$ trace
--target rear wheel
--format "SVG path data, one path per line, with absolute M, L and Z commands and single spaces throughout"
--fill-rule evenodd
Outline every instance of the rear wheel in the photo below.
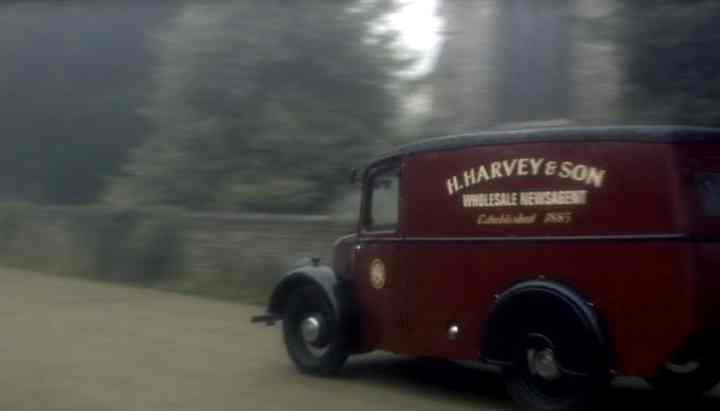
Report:
M 547 329 L 517 335 L 514 349 L 513 364 L 504 369 L 508 392 L 514 400 L 526 409 L 537 411 L 577 411 L 597 408 L 603 392 L 609 384 L 609 371 L 602 366 L 602 361 L 589 361 L 583 366 L 575 366 L 571 370 L 563 364 L 568 344 L 583 345 L 582 338 L 559 334 Z M 591 343 L 587 348 L 586 355 L 590 357 L 598 354 Z
M 316 374 L 330 374 L 340 369 L 346 360 L 349 354 L 347 333 L 337 316 L 328 298 L 320 287 L 314 286 L 305 286 L 292 291 L 289 297 L 283 322 L 283 331 L 285 344 L 289 355 L 298 369 L 305 373 Z
M 664 365 L 655 377 L 648 379 L 649 383 L 663 393 L 675 396 L 696 396 L 710 390 L 720 382 L 720 357 L 712 351 L 716 347 L 710 347 L 703 352 L 698 351 L 678 354 L 669 362 Z

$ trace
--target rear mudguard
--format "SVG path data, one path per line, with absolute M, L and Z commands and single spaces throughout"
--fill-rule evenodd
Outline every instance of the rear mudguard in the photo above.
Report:
M 288 298 L 292 291 L 300 287 L 309 286 L 316 286 L 322 289 L 332 306 L 338 320 L 345 316 L 346 308 L 346 296 L 338 278 L 330 267 L 322 265 L 307 265 L 294 269 L 283 276 L 274 287 L 267 310 L 267 315 L 254 317 L 252 321 L 263 321 L 270 325 L 276 321 L 283 318 Z
M 563 284 L 544 280 L 531 280 L 516 285 L 497 296 L 497 300 L 492 308 L 485 333 L 485 348 L 483 358 L 485 362 L 502 366 L 511 364 L 512 348 L 510 343 L 513 339 L 513 334 L 524 326 L 536 326 L 531 322 L 540 319 L 542 323 L 544 312 L 550 316 L 544 320 L 554 321 L 563 328 L 576 329 L 574 335 L 583 336 L 586 343 L 585 347 L 580 346 L 578 351 L 571 353 L 569 360 L 575 366 L 590 360 L 587 355 L 594 355 L 599 364 L 610 367 L 612 363 L 612 344 L 604 322 L 594 306 L 576 290 Z M 582 350 L 580 348 L 590 348 L 592 353 Z

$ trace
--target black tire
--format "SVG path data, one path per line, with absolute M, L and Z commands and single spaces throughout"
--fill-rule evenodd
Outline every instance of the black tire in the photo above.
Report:
M 649 384 L 658 390 L 664 395 L 676 397 L 688 397 L 699 396 L 715 387 L 720 381 L 720 361 L 706 356 L 698 358 L 691 358 L 675 359 L 671 362 L 664 365 L 656 376 L 647 380 Z
M 556 332 L 551 328 L 541 328 L 533 327 L 516 334 L 513 343 L 513 364 L 504 368 L 503 372 L 508 392 L 515 402 L 527 410 L 540 411 L 582 411 L 600 408 L 601 401 L 610 381 L 610 375 L 607 362 L 602 359 L 602 350 L 586 335 L 573 335 L 566 332 Z M 544 376 L 531 366 L 531 357 L 549 351 L 558 374 L 550 376 Z M 572 346 L 573 350 L 582 349 L 590 360 L 579 366 L 575 365 L 572 370 L 567 370 L 563 364 L 563 357 L 567 358 L 563 351 Z
M 305 286 L 292 291 L 289 296 L 283 321 L 283 333 L 287 352 L 296 366 L 301 372 L 318 375 L 328 375 L 337 372 L 345 362 L 349 354 L 349 348 L 346 327 L 340 323 L 330 302 L 324 291 L 319 286 Z M 310 344 L 304 339 L 301 327 L 302 321 L 311 315 L 322 316 L 322 331 L 315 344 Z

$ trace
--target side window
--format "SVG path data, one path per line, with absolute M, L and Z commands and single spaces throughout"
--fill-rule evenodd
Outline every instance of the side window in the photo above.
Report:
M 371 231 L 394 231 L 398 228 L 399 216 L 400 190 L 399 191 L 400 179 L 399 167 L 396 166 L 391 168 L 384 168 L 379 170 L 371 175 L 368 182 L 368 207 L 366 213 L 364 224 L 366 230 Z
M 720 173 L 708 172 L 698 172 L 695 177 L 697 190 L 701 206 L 701 210 L 704 215 L 713 217 L 720 216 Z

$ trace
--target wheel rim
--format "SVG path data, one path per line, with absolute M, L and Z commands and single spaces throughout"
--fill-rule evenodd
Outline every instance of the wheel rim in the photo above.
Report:
M 669 371 L 676 374 L 690 374 L 698 370 L 701 366 L 700 362 L 696 361 L 687 361 L 689 362 L 681 363 L 669 362 L 665 364 L 665 368 Z
M 294 328 L 296 337 L 299 342 L 300 353 L 308 358 L 321 358 L 328 352 L 331 343 L 330 339 L 328 321 L 324 313 L 312 311 L 300 315 Z
M 587 379 L 577 373 L 566 371 L 560 359 L 558 349 L 551 339 L 541 334 L 532 333 L 528 335 L 516 364 L 527 387 L 534 392 L 547 398 L 565 398 L 573 394 L 586 383 Z
M 530 374 L 538 377 L 546 381 L 555 381 L 562 377 L 563 373 L 556 359 L 554 349 L 548 347 L 540 349 L 534 348 L 529 348 L 526 353 L 528 367 Z
M 318 313 L 313 313 L 306 316 L 301 320 L 300 325 L 301 336 L 305 344 L 309 346 L 314 346 L 320 345 L 320 338 L 325 328 L 325 321 L 323 316 Z

